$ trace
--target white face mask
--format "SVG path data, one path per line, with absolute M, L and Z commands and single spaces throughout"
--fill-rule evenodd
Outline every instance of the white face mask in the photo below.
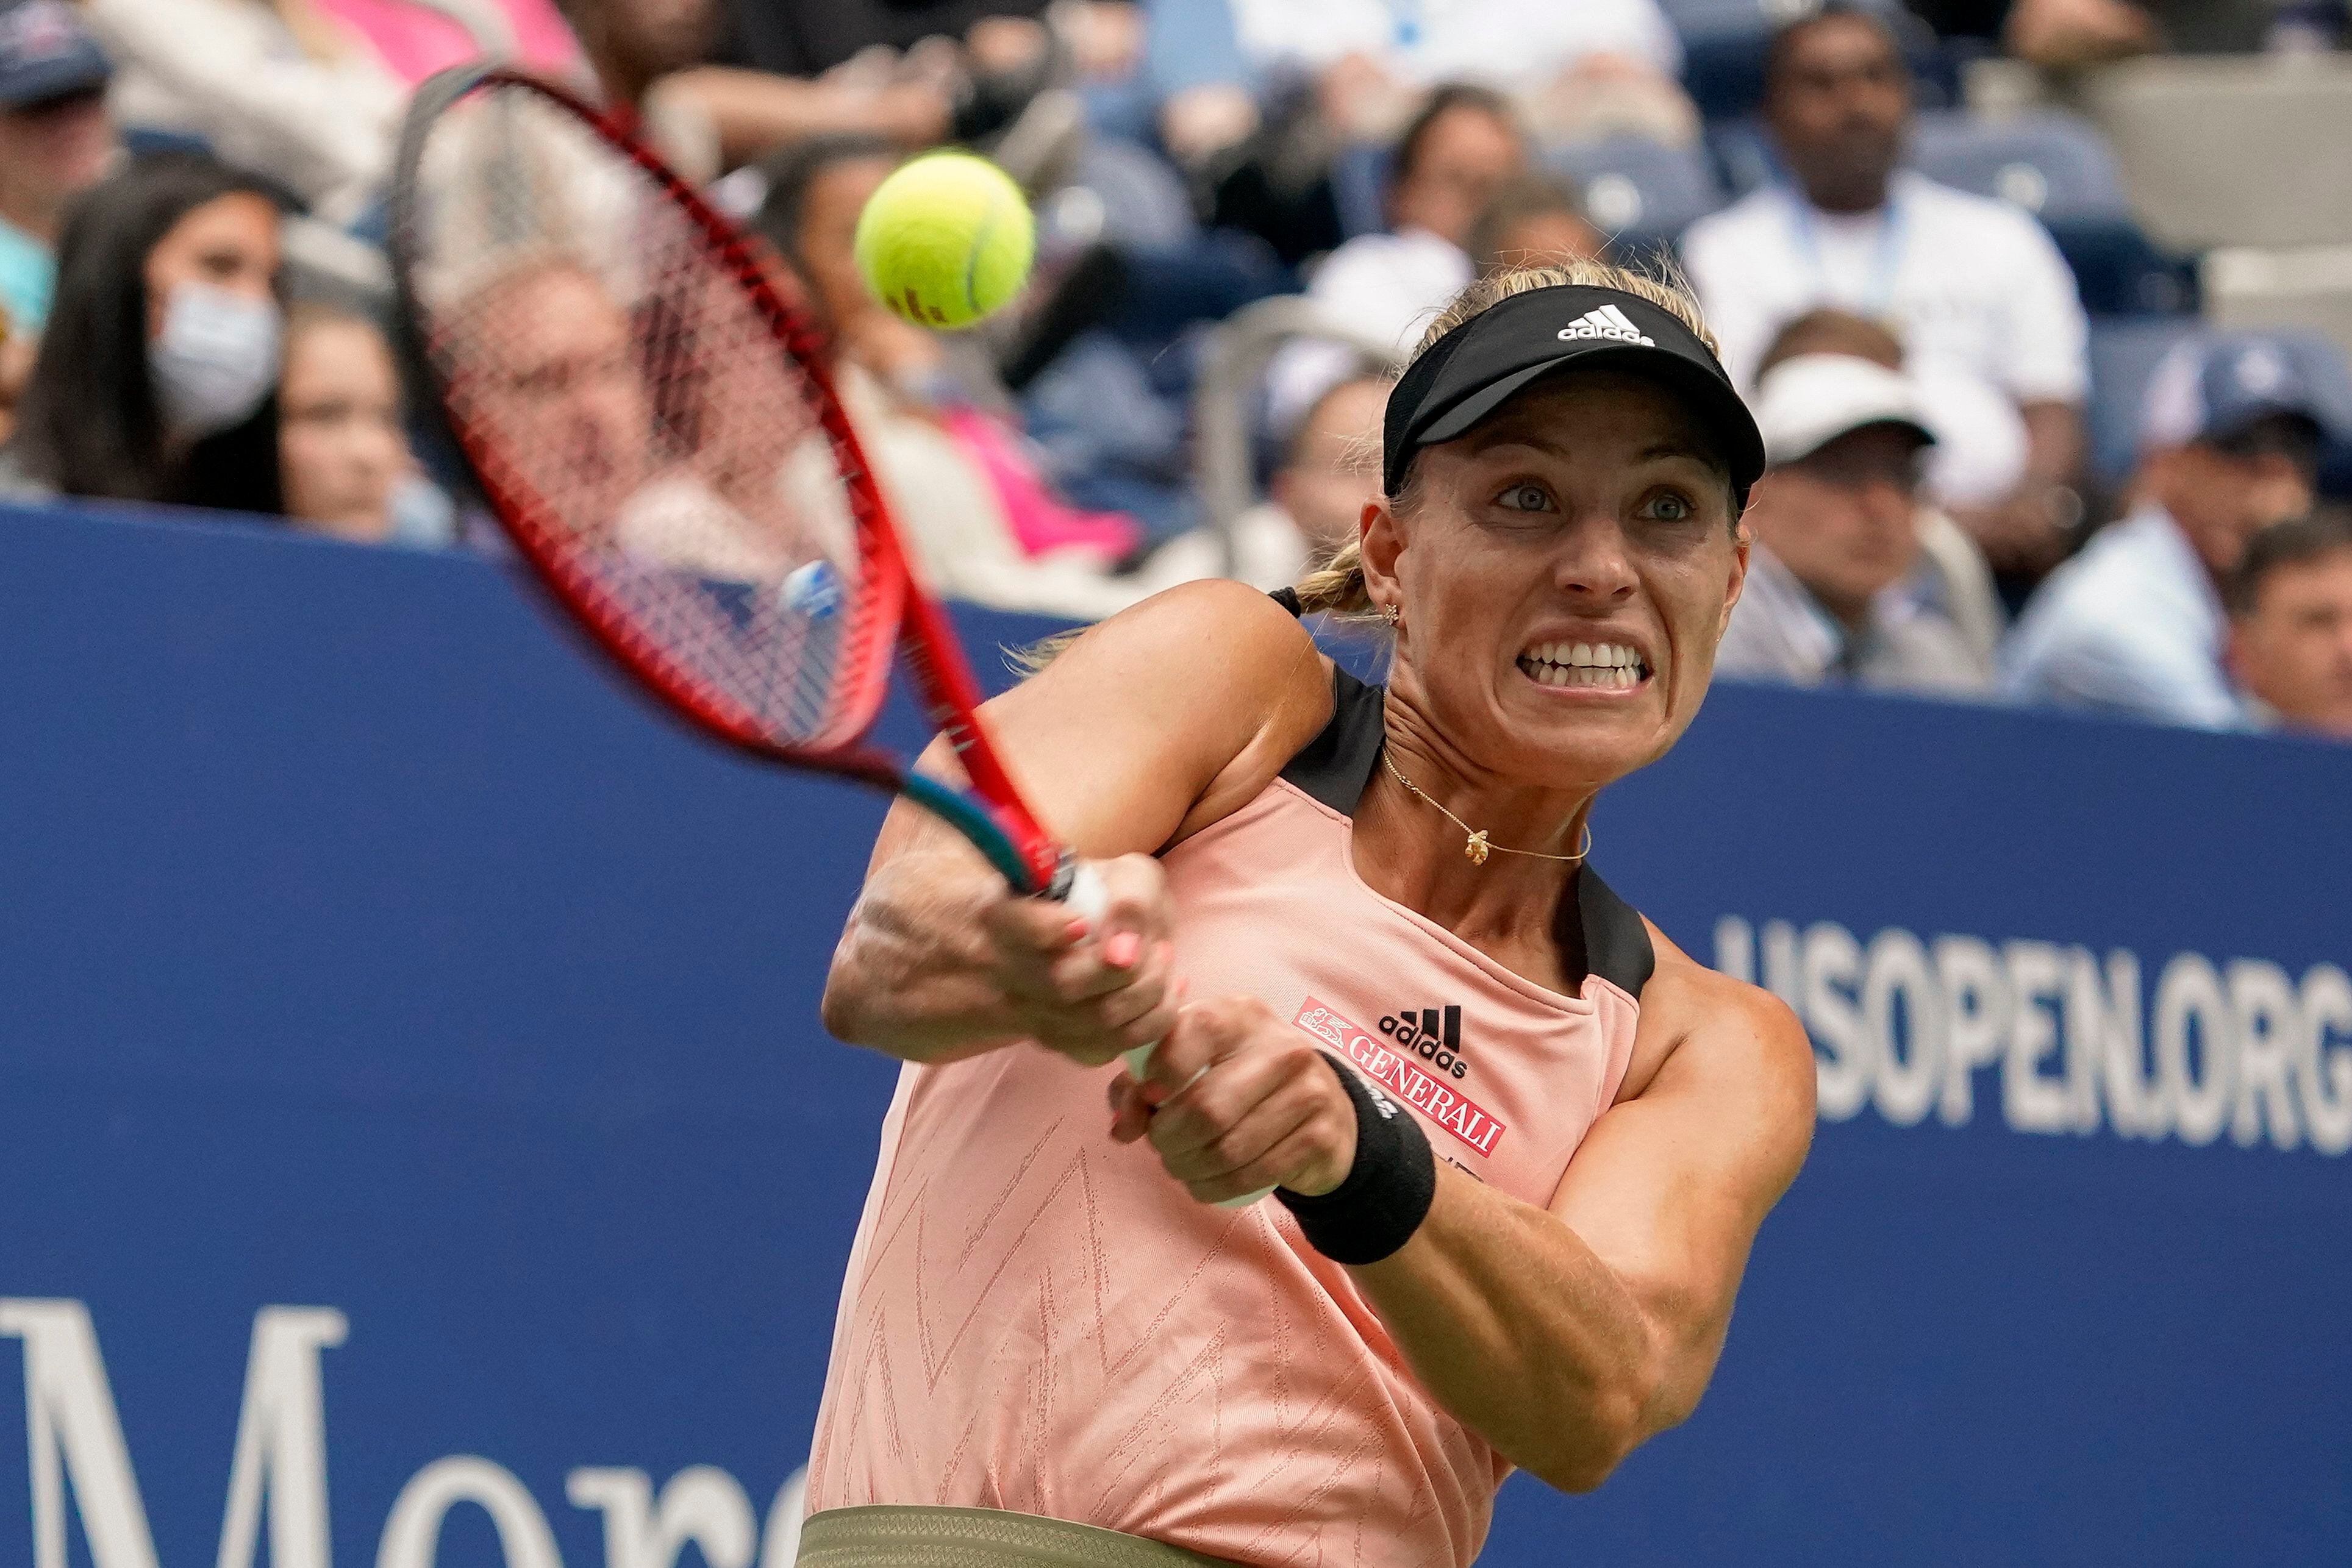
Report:
M 163 330 L 148 346 L 149 367 L 166 427 L 183 438 L 200 439 L 234 426 L 253 413 L 276 383 L 279 370 L 280 313 L 276 303 L 201 283 L 177 284 L 168 298 Z

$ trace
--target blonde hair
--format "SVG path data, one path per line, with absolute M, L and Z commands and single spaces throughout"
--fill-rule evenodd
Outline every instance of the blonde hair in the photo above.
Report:
M 1671 315 L 1717 354 L 1720 350 L 1685 280 L 1669 260 L 1661 258 L 1657 277 L 1596 259 L 1579 259 L 1544 266 L 1506 269 L 1480 277 L 1465 288 L 1432 320 L 1412 352 L 1416 361 L 1440 340 L 1508 298 L 1541 288 L 1566 286 L 1611 288 L 1635 296 Z M 1293 587 L 1302 613 L 1325 612 L 1345 618 L 1370 618 L 1376 613 L 1365 580 L 1359 539 L 1349 539 L 1327 561 L 1307 571 Z M 1410 473 L 1392 503 L 1404 503 L 1412 485 Z

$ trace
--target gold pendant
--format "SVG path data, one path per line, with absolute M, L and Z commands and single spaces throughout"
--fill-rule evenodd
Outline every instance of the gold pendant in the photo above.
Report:
M 1484 830 L 1471 832 L 1465 843 L 1465 858 L 1475 865 L 1483 865 L 1487 861 L 1489 853 L 1488 833 Z

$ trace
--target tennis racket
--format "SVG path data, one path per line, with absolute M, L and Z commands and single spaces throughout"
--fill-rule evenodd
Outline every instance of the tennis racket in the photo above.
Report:
M 889 789 L 916 802 L 965 836 L 1018 893 L 1060 899 L 1091 920 L 1107 907 L 1101 879 L 1044 831 L 1008 775 L 976 713 L 981 695 L 947 617 L 915 583 L 874 476 L 835 395 L 814 329 L 779 292 L 742 235 L 620 125 L 562 89 L 511 68 L 476 65 L 441 72 L 417 89 L 402 131 L 391 208 L 391 246 L 405 345 L 499 523 L 558 604 L 639 685 L 706 733 L 763 759 Z M 870 739 L 895 653 L 903 661 L 932 728 L 953 747 L 969 789 L 921 775 Z M 1150 1046 L 1126 1053 L 1129 1072 L 1143 1076 Z

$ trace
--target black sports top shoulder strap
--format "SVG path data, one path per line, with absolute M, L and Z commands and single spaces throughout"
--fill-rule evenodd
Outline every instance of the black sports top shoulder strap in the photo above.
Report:
M 1330 810 L 1351 817 L 1376 768 L 1384 744 L 1383 687 L 1369 685 L 1336 664 L 1334 668 L 1334 712 L 1327 726 L 1282 769 L 1281 778 Z
M 1655 953 L 1648 929 L 1641 915 L 1614 893 L 1595 871 L 1589 866 L 1581 868 L 1577 878 L 1577 903 L 1587 972 L 1610 981 L 1638 1000 L 1655 968 Z
M 1327 808 L 1351 818 L 1380 762 L 1384 744 L 1384 687 L 1368 685 L 1335 664 L 1333 673 L 1334 711 L 1326 727 L 1282 769 L 1281 778 Z M 1654 946 L 1643 918 L 1587 864 L 1576 875 L 1574 905 L 1561 909 L 1559 933 L 1563 960 L 1576 982 L 1586 973 L 1607 979 L 1638 1000 L 1656 965 Z

